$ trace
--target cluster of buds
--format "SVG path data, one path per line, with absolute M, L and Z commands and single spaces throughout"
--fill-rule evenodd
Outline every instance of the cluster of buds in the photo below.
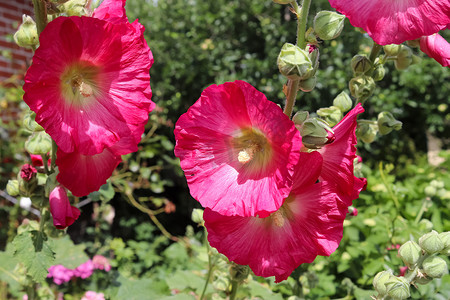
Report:
M 375 277 L 373 281 L 373 285 L 378 294 L 376 299 L 384 299 L 388 295 L 391 299 L 398 300 L 406 299 L 410 297 L 410 285 L 422 284 L 427 284 L 435 278 L 440 278 L 448 273 L 448 267 L 446 261 L 436 255 L 440 254 L 450 256 L 450 232 L 437 233 L 436 231 L 432 231 L 419 238 L 418 244 L 412 240 L 405 243 L 398 249 L 398 255 L 406 266 L 408 271 L 405 276 L 396 277 L 390 270 L 379 272 Z
M 303 146 L 309 149 L 319 149 L 325 145 L 331 143 L 335 139 L 333 131 L 327 122 L 319 118 L 315 117 L 311 117 L 307 111 L 299 111 L 294 115 L 293 120 L 295 127 L 299 130 L 302 137 L 302 142 Z
M 427 187 L 425 187 L 424 191 L 426 196 L 431 198 L 436 196 L 439 197 L 444 197 L 447 192 L 447 191 L 444 186 L 444 182 L 442 181 L 436 180 L 432 180 Z
M 350 97 L 347 93 L 343 91 L 333 100 L 333 105 L 329 107 L 321 108 L 317 111 L 317 115 L 327 123 L 331 127 L 335 126 L 343 117 L 343 114 L 352 108 L 352 101 Z
M 357 134 L 358 138 L 367 143 L 372 143 L 375 139 L 378 132 L 382 135 L 387 135 L 393 130 L 399 131 L 402 127 L 402 122 L 395 119 L 392 113 L 384 111 L 378 114 L 378 117 L 376 121 L 366 120 L 358 120 L 358 126 L 356 134 Z
M 384 61 L 390 60 L 394 60 L 394 64 L 397 70 L 404 70 L 408 68 L 412 64 L 417 63 L 421 60 L 418 56 L 414 55 L 412 49 L 405 45 L 399 44 L 401 45 L 391 44 L 393 45 L 388 45 L 382 46 L 385 54 Z

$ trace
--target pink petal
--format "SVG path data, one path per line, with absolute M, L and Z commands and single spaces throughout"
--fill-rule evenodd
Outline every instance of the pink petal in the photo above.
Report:
M 92 17 L 107 21 L 115 24 L 120 23 L 124 21 L 129 22 L 126 15 L 125 8 L 126 0 L 103 0 L 100 6 L 96 8 L 92 16 Z
M 71 206 L 67 196 L 66 190 L 63 187 L 59 186 L 54 188 L 49 197 L 50 211 L 53 217 L 53 222 L 55 227 L 59 229 L 63 229 L 73 224 L 76 219 L 78 219 L 80 212 L 76 207 Z
M 420 50 L 427 54 L 428 56 L 433 58 L 443 66 L 448 68 L 450 65 L 450 45 L 443 37 L 438 34 L 434 34 L 429 36 L 424 36 L 420 38 Z
M 407 40 L 412 40 L 435 33 L 445 28 L 450 22 L 450 0 L 399 0 L 329 0 L 331 6 L 348 17 L 353 26 L 363 28 L 373 39 L 377 43 L 381 45 L 394 44 L 400 44 Z

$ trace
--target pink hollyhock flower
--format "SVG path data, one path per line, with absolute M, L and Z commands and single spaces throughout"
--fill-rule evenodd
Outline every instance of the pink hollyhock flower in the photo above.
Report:
M 420 50 L 428 55 L 428 56 L 433 58 L 443 66 L 448 68 L 450 65 L 450 45 L 443 37 L 438 34 L 434 34 L 429 36 L 424 36 L 420 38 Z
M 349 112 L 347 114 L 333 129 L 335 140 L 331 143 L 326 145 L 318 151 L 322 154 L 323 160 L 323 165 L 320 180 L 334 182 L 343 194 L 351 196 L 355 192 L 357 196 L 361 190 L 365 188 L 366 180 L 355 177 L 353 173 L 354 165 L 354 159 L 357 157 L 356 152 L 356 147 L 357 141 L 355 132 L 357 124 L 357 116 L 364 111 L 363 107 L 359 104 Z M 352 200 L 357 198 L 358 196 L 352 199 Z
M 79 277 L 83 279 L 85 279 L 89 277 L 93 274 L 94 269 L 94 265 L 92 261 L 93 260 L 89 260 L 84 263 L 80 265 L 76 268 L 73 271 L 73 276 L 75 277 Z
M 447 27 L 450 22 L 450 1 L 448 0 L 385 0 L 329 0 L 331 6 L 348 17 L 353 26 L 363 28 L 373 39 L 377 43 L 381 45 L 394 44 L 400 44 L 408 40 L 412 40 L 435 33 Z
M 211 85 L 203 91 L 199 100 L 193 105 L 178 120 L 174 131 L 176 140 L 175 155 L 180 158 L 192 196 L 204 206 L 218 213 L 229 216 L 266 216 L 280 207 L 292 188 L 292 175 L 294 167 L 298 160 L 301 143 L 300 135 L 294 124 L 275 103 L 271 102 L 260 92 L 244 81 L 236 81 L 218 85 Z
M 43 160 L 41 155 L 37 155 L 31 154 L 30 153 L 31 163 L 34 167 L 38 167 L 43 166 Z M 49 167 L 51 163 L 51 159 L 48 159 L 47 163 Z
M 95 255 L 92 259 L 94 269 L 99 269 L 108 272 L 111 270 L 111 266 L 108 259 L 105 257 L 101 255 Z
M 60 285 L 66 282 L 70 281 L 73 276 L 73 270 L 65 268 L 63 265 L 54 265 L 49 268 L 47 278 L 53 278 L 53 282 L 58 285 Z
M 53 217 L 53 221 L 54 225 L 57 229 L 63 229 L 73 224 L 76 219 L 80 216 L 80 212 L 78 208 L 71 206 L 67 196 L 66 190 L 60 186 L 55 187 L 49 195 L 50 211 Z
M 87 291 L 81 299 L 82 300 L 105 300 L 104 295 L 103 293 L 97 293 L 93 291 Z
M 150 100 L 151 95 L 149 71 L 151 64 L 149 49 L 141 37 L 141 32 L 137 32 L 130 24 L 120 23 L 116 24 L 95 18 L 83 17 L 59 17 L 48 24 L 40 36 L 40 46 L 35 52 L 32 64 L 25 77 L 24 100 L 36 114 L 36 120 L 55 141 L 60 149 L 66 153 L 77 151 L 84 155 L 92 155 L 100 153 L 107 147 L 111 147 L 124 137 L 141 136 L 148 118 L 148 113 L 154 108 L 154 103 Z
M 34 167 L 29 164 L 24 164 L 21 169 L 20 174 L 21 178 L 25 181 L 27 181 L 27 182 L 36 177 L 37 171 Z
M 285 200 L 280 209 L 265 218 L 233 216 L 224 216 L 209 209 L 204 210 L 204 218 L 210 244 L 237 264 L 248 265 L 257 276 L 275 276 L 276 282 L 284 281 L 301 263 L 311 263 L 319 255 L 329 256 L 338 246 L 343 234 L 343 223 L 345 219 L 349 203 L 341 199 L 334 184 L 327 182 L 316 182 L 319 176 L 321 168 L 321 155 L 317 152 L 302 153 L 294 174 L 294 186 L 289 196 Z

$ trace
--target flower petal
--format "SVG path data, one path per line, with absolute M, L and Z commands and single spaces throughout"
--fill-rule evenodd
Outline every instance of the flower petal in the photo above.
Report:
M 420 38 L 420 50 L 427 54 L 428 56 L 433 58 L 443 66 L 448 68 L 450 65 L 450 44 L 443 37 L 438 34 L 434 34 L 429 36 L 424 36 Z
M 50 207 L 50 211 L 53 217 L 53 222 L 55 227 L 59 229 L 63 229 L 73 224 L 76 219 L 80 216 L 80 212 L 78 208 L 71 206 L 67 196 L 66 190 L 60 186 L 56 186 L 50 194 L 49 199 Z

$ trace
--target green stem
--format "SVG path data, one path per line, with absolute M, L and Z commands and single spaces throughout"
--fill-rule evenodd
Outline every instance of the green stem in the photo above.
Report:
M 43 0 L 32 0 L 34 8 L 35 20 L 37 28 L 37 32 L 39 36 L 42 31 L 43 31 L 48 22 L 47 17 L 46 5 Z
M 419 211 L 419 212 L 416 217 L 414 223 L 417 224 L 418 224 L 422 217 L 422 216 L 426 209 L 427 203 L 429 201 L 431 201 L 427 198 L 426 198 L 422 201 L 422 205 Z
M 396 195 L 393 192 L 390 186 L 385 177 L 382 165 L 382 164 L 380 161 L 379 168 L 380 176 L 382 180 L 383 183 L 388 191 L 389 194 L 393 200 L 398 213 L 400 207 L 399 202 Z
M 309 12 L 311 1 L 312 0 L 303 0 L 302 7 L 299 14 L 298 24 L 297 31 L 297 44 L 301 49 L 305 48 L 306 45 L 305 36 L 307 19 Z M 298 12 L 298 5 L 297 8 L 296 12 Z M 295 9 L 296 2 L 293 3 L 295 3 L 294 8 Z
M 237 293 L 240 283 L 238 281 L 232 280 L 231 292 L 229 300 L 235 300 Z
M 373 42 L 375 43 L 373 44 L 369 58 L 369 59 L 372 63 L 373 64 L 376 58 L 382 47 L 382 46 L 377 44 L 377 43 Z
M 289 118 L 291 117 L 296 98 L 299 85 L 299 80 L 293 80 L 289 79 L 288 82 L 287 86 L 286 103 L 284 110 L 284 114 L 286 114 Z
M 57 145 L 55 141 L 53 139 L 52 141 L 52 145 L 51 162 L 51 171 L 53 171 L 55 169 L 56 165 L 56 159 Z
M 205 235 L 205 244 L 207 249 L 208 257 L 208 271 L 207 275 L 203 289 L 202 293 L 200 297 L 200 300 L 206 299 L 205 296 L 206 291 L 209 284 L 210 279 L 212 275 L 215 263 L 215 262 L 213 263 L 211 255 L 213 255 L 212 254 L 209 247 L 210 247 L 208 242 L 206 238 L 206 232 Z

